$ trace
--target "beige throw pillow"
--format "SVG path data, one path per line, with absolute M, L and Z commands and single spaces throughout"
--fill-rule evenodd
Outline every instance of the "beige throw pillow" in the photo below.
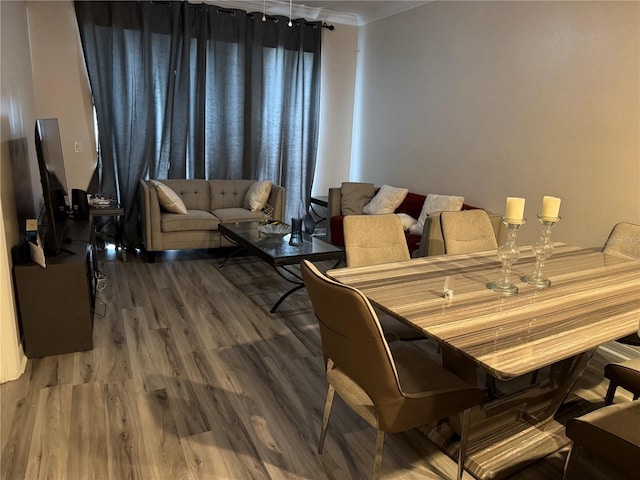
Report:
M 387 185 L 383 185 L 375 196 L 363 209 L 363 213 L 368 215 L 375 214 L 389 214 L 394 213 L 396 209 L 403 201 L 408 193 L 408 189 L 394 187 Z
M 187 209 L 184 203 L 178 194 L 177 194 L 169 187 L 167 185 L 156 180 L 149 180 L 155 186 L 159 202 L 162 208 L 171 213 L 183 214 L 187 214 Z
M 265 206 L 270 195 L 271 187 L 271 181 L 256 181 L 249 189 L 246 194 L 244 200 L 243 208 L 247 209 L 254 213 L 261 211 Z
M 362 215 L 364 206 L 375 196 L 375 186 L 371 183 L 347 182 L 343 182 L 341 186 L 341 211 L 342 215 Z
M 460 211 L 464 202 L 464 196 L 457 196 L 433 194 L 428 194 L 417 222 L 422 225 L 425 223 L 427 216 L 431 215 L 437 212 L 448 211 Z

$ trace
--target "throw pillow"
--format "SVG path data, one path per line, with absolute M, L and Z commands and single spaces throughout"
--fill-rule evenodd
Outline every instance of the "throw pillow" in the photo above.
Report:
M 409 233 L 414 235 L 421 236 L 422 236 L 424 228 L 424 224 L 419 223 L 421 222 L 416 221 L 416 223 L 411 226 L 408 230 Z
M 408 231 L 411 227 L 417 223 L 417 220 L 405 213 L 401 213 L 397 214 L 401 221 L 403 226 L 404 231 Z
M 269 197 L 271 189 L 271 181 L 256 181 L 249 189 L 245 195 L 243 207 L 254 213 L 261 211 L 265 206 Z
M 431 215 L 437 212 L 448 211 L 460 211 L 464 202 L 464 197 L 460 196 L 443 195 L 433 194 L 428 194 L 417 222 L 420 223 L 423 227 L 427 216 Z
M 375 214 L 392 214 L 402 202 L 408 193 L 408 189 L 394 187 L 387 185 L 383 185 L 378 192 L 368 204 L 363 209 L 363 213 L 368 215 Z
M 168 212 L 180 214 L 187 214 L 187 209 L 184 203 L 178 194 L 177 194 L 169 187 L 167 185 L 156 180 L 149 180 L 155 187 L 160 205 Z
M 341 186 L 341 211 L 342 215 L 362 215 L 364 206 L 375 196 L 375 186 L 371 183 L 347 182 L 343 182 Z

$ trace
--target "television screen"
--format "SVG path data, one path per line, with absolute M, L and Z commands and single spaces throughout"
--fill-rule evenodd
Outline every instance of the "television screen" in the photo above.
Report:
M 67 194 L 66 177 L 58 123 L 57 118 L 41 119 L 36 121 L 35 130 L 35 141 L 44 200 L 44 216 L 40 220 L 41 231 L 40 232 L 43 243 L 43 247 L 48 254 L 55 255 L 59 252 L 64 238 L 64 229 L 68 216 L 66 198 Z

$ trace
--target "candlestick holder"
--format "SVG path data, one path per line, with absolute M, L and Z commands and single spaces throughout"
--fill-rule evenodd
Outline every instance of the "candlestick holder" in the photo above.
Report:
M 532 274 L 521 277 L 521 280 L 538 288 L 544 288 L 551 285 L 551 281 L 545 277 L 543 273 L 545 262 L 553 253 L 553 246 L 550 239 L 552 227 L 560 221 L 561 217 L 545 217 L 538 213 L 537 217 L 542 225 L 541 233 L 539 238 L 532 248 L 532 252 L 536 255 L 536 262 L 534 270 Z
M 491 289 L 497 292 L 509 295 L 514 294 L 518 292 L 518 287 L 510 282 L 511 269 L 512 265 L 520 258 L 520 251 L 516 244 L 517 232 L 520 227 L 526 222 L 526 218 L 520 221 L 504 218 L 502 220 L 507 229 L 507 238 L 504 244 L 497 249 L 497 255 L 502 264 L 499 280 L 487 283 L 487 288 Z

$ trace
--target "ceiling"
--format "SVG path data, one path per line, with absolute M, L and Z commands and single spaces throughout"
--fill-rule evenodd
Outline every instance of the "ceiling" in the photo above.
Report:
M 410 0 L 408 1 L 397 0 L 393 1 L 377 0 L 370 1 L 358 0 L 354 1 L 344 0 L 292 0 L 295 5 L 308 7 L 319 10 L 318 14 L 327 16 L 327 21 L 329 21 L 333 15 L 335 23 L 347 23 L 345 22 L 340 22 L 341 18 L 350 15 L 355 17 L 355 25 L 363 25 L 401 12 L 421 5 L 427 3 L 427 1 Z M 322 17 L 317 20 L 324 20 Z
M 338 24 L 360 26 L 401 12 L 424 4 L 431 0 L 292 0 L 291 6 L 292 10 L 291 16 L 295 18 L 303 18 L 313 21 L 321 20 L 331 24 Z M 289 0 L 212 0 L 211 3 L 251 11 L 261 11 L 265 9 L 267 14 L 288 16 L 290 7 Z

